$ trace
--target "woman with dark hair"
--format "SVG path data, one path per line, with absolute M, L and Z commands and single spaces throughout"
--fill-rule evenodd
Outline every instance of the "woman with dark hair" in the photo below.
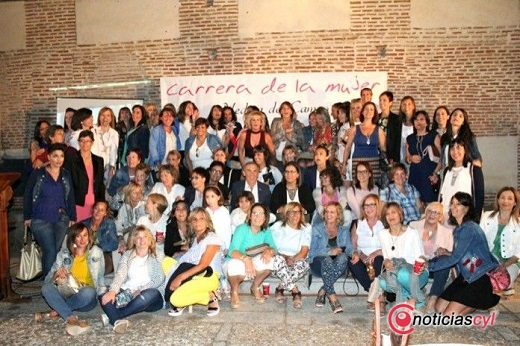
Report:
M 473 165 L 481 167 L 482 165 L 482 157 L 477 146 L 476 137 L 470 128 L 468 114 L 464 109 L 456 108 L 451 113 L 448 122 L 446 132 L 441 138 L 442 155 L 441 157 L 444 168 L 449 159 L 449 152 L 448 148 L 451 142 L 455 139 L 462 139 L 470 161 Z
M 297 114 L 290 102 L 284 100 L 278 110 L 280 117 L 274 118 L 271 124 L 270 129 L 275 149 L 276 159 L 278 162 L 282 162 L 282 154 L 283 150 L 287 144 L 291 144 L 295 146 L 300 150 L 302 149 L 304 137 L 303 136 L 303 126 L 297 119 Z
M 333 144 L 333 148 L 334 156 L 337 161 L 341 163 L 344 161 L 345 149 L 347 142 L 345 138 L 348 130 L 350 128 L 350 124 L 348 116 L 350 107 L 350 102 L 346 102 L 342 103 L 337 103 L 332 106 L 335 108 L 337 113 L 337 120 L 332 126 Z
M 238 152 L 237 148 L 238 144 L 238 136 L 242 129 L 242 125 L 237 121 L 237 117 L 232 107 L 226 106 L 222 109 L 226 132 L 228 139 L 228 143 L 226 147 L 230 158 L 238 156 Z
M 184 200 L 178 200 L 173 204 L 170 216 L 167 222 L 164 245 L 165 256 L 177 259 L 181 257 L 190 247 L 192 234 L 188 219 L 190 211 L 189 212 L 189 207 Z
M 76 213 L 74 197 L 74 190 L 71 175 L 63 166 L 64 158 L 67 148 L 65 144 L 57 143 L 48 146 L 48 158 L 49 164 L 33 171 L 28 180 L 25 188 L 23 209 L 25 226 L 30 227 L 33 235 L 42 250 L 42 263 L 43 275 L 47 275 L 64 240 L 68 227 L 76 221 Z
M 180 104 L 177 112 L 177 116 L 181 125 L 186 129 L 188 136 L 191 134 L 193 124 L 196 119 L 193 118 L 195 108 L 195 104 L 188 100 Z M 184 141 L 189 137 L 183 138 L 181 136 L 181 141 L 186 142 Z
M 453 252 L 438 253 L 438 256 L 425 263 L 433 272 L 456 266 L 459 275 L 444 291 L 436 301 L 435 310 L 445 316 L 456 315 L 468 315 L 477 309 L 484 310 L 489 309 L 497 305 L 500 299 L 498 295 L 493 294 L 493 288 L 488 273 L 498 267 L 499 263 L 489 250 L 485 234 L 477 223 L 477 215 L 472 196 L 464 192 L 456 192 L 450 201 L 449 223 L 456 227 L 453 232 L 454 240 Z
M 68 145 L 69 146 L 70 144 L 70 140 L 72 135 L 72 131 L 71 126 L 73 117 L 76 111 L 75 109 L 68 107 L 65 112 L 64 117 L 63 127 L 64 131 L 64 143 Z
M 168 153 L 172 150 L 176 150 L 179 144 L 178 131 L 174 124 L 175 116 L 173 109 L 169 108 L 163 108 L 160 113 L 159 116 L 160 121 L 158 125 L 152 128 L 150 136 L 149 147 L 150 156 L 148 161 L 152 169 L 158 171 L 160 166 L 168 163 Z
M 117 161 L 117 169 L 121 168 L 121 159 L 123 155 L 124 145 L 126 135 L 131 125 L 130 126 L 131 110 L 127 107 L 123 107 L 119 110 L 117 122 L 115 126 L 115 130 L 116 130 L 119 136 L 118 152 Z
M 477 220 L 479 219 L 482 212 L 484 200 L 484 179 L 481 167 L 473 164 L 469 157 L 469 150 L 467 147 L 468 143 L 462 137 L 458 137 L 449 144 L 449 155 L 448 165 L 443 172 L 442 183 L 439 193 L 441 201 L 446 211 L 449 210 L 452 196 L 459 192 L 465 192 L 471 195 L 477 212 Z
M 289 162 L 284 168 L 284 176 L 281 182 L 275 186 L 270 201 L 270 208 L 273 213 L 278 214 L 284 214 L 286 204 L 290 202 L 299 202 L 302 206 L 304 214 L 308 221 L 314 212 L 315 206 L 312 196 L 312 192 L 307 186 L 300 183 L 300 169 L 297 163 L 293 162 Z
M 219 105 L 213 105 L 207 118 L 209 124 L 208 133 L 212 134 L 216 136 L 220 139 L 223 144 L 223 147 L 227 147 L 229 140 L 226 129 L 225 124 L 225 120 L 222 111 L 222 107 Z
M 379 188 L 374 182 L 372 168 L 370 163 L 361 161 L 355 167 L 355 177 L 352 185 L 347 189 L 346 194 L 349 207 L 353 214 L 353 218 L 356 219 L 360 218 L 362 207 L 362 202 L 365 197 L 370 194 L 379 194 Z
M 34 130 L 33 137 L 31 140 L 29 148 L 31 163 L 34 169 L 39 167 L 35 167 L 35 163 L 39 155 L 43 154 L 45 149 L 49 146 L 50 143 L 47 143 L 45 140 L 47 132 L 51 124 L 46 120 L 39 120 L 36 124 Z
M 190 173 L 191 186 L 188 186 L 185 191 L 184 198 L 190 210 L 203 206 L 204 192 L 205 188 L 209 185 L 210 177 L 208 171 L 202 167 L 195 167 Z
M 316 132 L 317 120 L 317 115 L 316 111 L 312 111 L 309 113 L 308 120 L 308 126 L 305 126 L 302 130 L 302 132 L 304 137 L 304 141 L 302 150 L 312 155 L 314 146 L 314 137 Z
M 431 130 L 437 132 L 441 137 L 446 131 L 450 113 L 447 107 L 445 106 L 440 106 L 435 109 L 433 119 Z
M 79 151 L 79 144 L 78 139 L 80 132 L 86 130 L 90 130 L 93 126 L 93 114 L 91 109 L 87 108 L 79 108 L 74 114 L 71 123 L 71 128 L 73 132 L 71 136 L 70 142 L 70 146 Z
M 45 283 L 42 288 L 42 295 L 46 302 L 52 309 L 49 313 L 36 313 L 34 317 L 37 322 L 42 322 L 49 319 L 53 320 L 61 316 L 66 322 L 66 332 L 71 335 L 76 336 L 89 330 L 88 321 L 79 320 L 77 316 L 73 315 L 74 311 L 86 312 L 94 309 L 97 304 L 97 295 L 103 293 L 106 289 L 104 281 L 104 264 L 103 253 L 100 248 L 93 244 L 93 237 L 84 224 L 77 223 L 71 226 L 67 236 L 66 245 L 58 254 L 56 260 L 45 279 Z M 57 283 L 61 280 L 66 280 L 69 275 L 73 276 L 77 281 L 83 285 L 79 291 L 71 296 L 66 297 L 60 293 Z
M 104 172 L 103 159 L 96 155 L 92 154 L 91 149 L 94 139 L 93 133 L 89 130 L 82 130 L 78 136 L 80 149 L 75 153 L 67 157 L 65 161 L 65 167 L 71 174 L 75 198 L 76 208 L 76 212 L 78 220 L 84 220 L 92 216 L 92 209 L 96 201 L 105 201 L 105 187 L 103 178 Z
M 260 145 L 253 147 L 253 154 L 254 152 L 253 161 L 259 166 L 259 181 L 268 185 L 269 185 L 271 192 L 273 191 L 274 187 L 282 181 L 282 174 L 276 166 L 268 164 L 273 161 L 272 160 L 268 149 L 265 146 Z
M 186 166 L 190 172 L 193 168 L 198 167 L 208 168 L 213 160 L 212 158 L 213 152 L 217 147 L 222 147 L 222 143 L 218 137 L 208 132 L 209 123 L 207 119 L 203 118 L 199 118 L 195 121 L 194 128 L 196 134 L 191 136 L 186 140 L 185 147 L 185 158 Z
M 132 115 L 130 123 L 131 127 L 128 131 L 126 135 L 124 146 L 123 154 L 121 159 L 121 163 L 126 166 L 126 156 L 129 151 L 133 149 L 140 149 L 142 152 L 142 156 L 143 160 L 147 159 L 149 155 L 149 147 L 148 145 L 150 137 L 150 130 L 147 124 L 147 113 L 144 107 L 140 105 L 134 105 L 132 108 Z
M 127 155 L 126 160 L 127 165 L 120 167 L 115 173 L 113 177 L 107 190 L 108 194 L 113 197 L 118 193 L 121 188 L 127 185 L 130 181 L 135 180 L 136 168 L 142 161 L 142 151 L 137 148 L 128 151 Z
M 383 130 L 377 125 L 378 121 L 378 117 L 376 105 L 372 102 L 368 102 L 363 106 L 360 117 L 361 124 L 351 128 L 348 132 L 347 143 L 345 148 L 345 152 L 343 164 L 343 174 L 347 174 L 347 161 L 351 152 L 352 145 L 355 145 L 351 155 L 352 167 L 356 167 L 358 162 L 367 162 L 371 165 L 373 173 L 373 177 L 375 181 L 379 181 L 381 175 L 380 160 L 380 153 L 386 151 L 386 137 Z M 354 171 L 351 178 L 355 179 Z
M 231 291 L 231 307 L 234 309 L 238 308 L 240 304 L 238 292 L 239 286 L 244 280 L 252 280 L 252 284 L 250 290 L 252 295 L 258 303 L 264 303 L 265 298 L 261 291 L 262 282 L 269 276 L 273 267 L 273 260 L 277 252 L 271 231 L 268 225 L 269 219 L 269 209 L 264 205 L 256 202 L 251 208 L 247 221 L 243 224 L 237 227 L 234 233 L 228 250 L 227 261 L 224 263 L 223 270 L 229 280 Z M 261 253 L 253 256 L 248 256 L 246 250 L 265 243 L 267 245 Z
M 316 208 L 313 218 L 313 223 L 315 218 L 320 218 L 323 213 L 323 207 L 332 202 L 338 202 L 345 210 L 347 206 L 347 191 L 343 185 L 343 181 L 338 170 L 332 167 L 328 167 L 321 171 L 319 176 L 320 178 L 321 186 L 312 191 L 312 194 Z M 344 214 L 344 219 L 351 221 L 351 217 L 346 218 Z
M 55 124 L 50 126 L 47 131 L 45 137 L 45 143 L 48 145 L 46 148 L 38 150 L 38 154 L 32 164 L 33 169 L 41 167 L 48 163 L 48 146 L 49 146 L 54 143 L 64 143 L 65 136 L 63 126 Z M 72 148 L 71 148 L 67 148 L 67 153 L 76 151 Z
M 520 232 L 518 232 L 520 225 L 520 193 L 513 187 L 503 187 L 497 193 L 492 211 L 485 212 L 481 220 L 480 225 L 486 236 L 490 251 L 498 259 L 500 266 L 508 270 L 511 281 L 510 287 L 504 291 L 504 295 L 510 295 L 514 294 L 514 285 L 520 270 Z
M 324 207 L 321 221 L 313 224 L 312 229 L 312 236 L 309 253 L 310 267 L 313 275 L 323 278 L 323 286 L 319 289 L 315 303 L 316 307 L 324 307 L 326 297 L 328 297 L 331 308 L 334 313 L 342 313 L 343 309 L 334 289 L 334 284 L 346 271 L 348 264 L 348 258 L 352 253 L 352 246 L 350 238 L 349 226 L 344 225 L 343 214 L 341 205 L 337 202 L 331 202 Z
M 410 165 L 408 182 L 416 187 L 421 196 L 421 200 L 425 203 L 429 203 L 438 199 L 438 195 L 439 179 L 438 174 L 441 170 L 440 151 L 441 153 L 440 142 L 440 138 L 436 131 L 429 131 L 430 123 L 428 114 L 424 111 L 417 111 L 412 117 L 412 121 L 414 128 L 413 134 L 409 135 L 406 140 L 406 160 Z
M 218 301 L 218 297 L 216 293 L 219 283 L 219 277 L 222 271 L 221 266 L 222 252 L 221 254 L 222 241 L 215 232 L 211 218 L 205 210 L 201 208 L 196 208 L 192 212 L 189 218 L 189 222 L 194 233 L 194 243 L 180 259 L 169 269 L 168 278 L 165 289 L 165 301 L 170 305 L 170 309 L 168 313 L 171 316 L 180 316 L 186 307 L 194 304 L 207 305 L 207 316 L 212 317 L 218 315 L 220 309 Z

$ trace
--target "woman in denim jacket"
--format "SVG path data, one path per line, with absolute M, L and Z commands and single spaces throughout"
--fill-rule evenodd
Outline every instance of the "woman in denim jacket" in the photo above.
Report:
M 45 280 L 45 284 L 42 288 L 42 294 L 45 300 L 52 309 L 49 313 L 35 313 L 35 321 L 40 322 L 49 319 L 63 318 L 66 322 L 66 331 L 71 335 L 78 335 L 89 330 L 87 321 L 80 320 L 73 314 L 75 310 L 85 312 L 94 309 L 97 304 L 97 295 L 102 293 L 106 290 L 104 282 L 104 262 L 103 253 L 99 247 L 93 245 L 92 235 L 83 223 L 75 223 L 70 229 L 67 238 L 66 247 L 58 253 L 56 260 Z M 69 297 L 62 296 L 55 283 L 69 275 L 73 275 L 77 281 L 84 285 L 78 292 Z
M 437 300 L 435 307 L 436 311 L 445 315 L 453 314 L 458 315 L 465 315 L 471 313 L 476 309 L 489 309 L 499 303 L 500 297 L 494 294 L 490 280 L 487 274 L 498 266 L 498 262 L 490 252 L 484 232 L 474 220 L 477 220 L 473 198 L 468 193 L 458 192 L 451 198 L 449 218 L 449 222 L 457 227 L 453 230 L 454 240 L 453 253 L 437 251 L 437 256 L 429 262 L 429 270 L 433 272 L 455 266 L 460 274 L 444 291 Z
M 334 289 L 334 284 L 346 271 L 348 264 L 348 256 L 351 256 L 353 248 L 351 242 L 349 228 L 348 226 L 343 225 L 343 210 L 341 206 L 338 202 L 330 202 L 324 208 L 321 222 L 321 220 L 313 225 L 311 242 L 309 254 L 310 264 L 312 274 L 323 278 L 323 285 L 318 292 L 315 304 L 318 308 L 324 306 L 325 302 L 325 297 L 328 296 L 332 311 L 335 313 L 339 313 L 343 311 L 342 307 Z
M 167 163 L 167 154 L 172 150 L 177 150 L 181 147 L 178 130 L 174 123 L 175 119 L 175 113 L 173 109 L 169 108 L 164 108 L 160 113 L 160 124 L 152 128 L 149 143 L 149 163 L 153 170 L 157 170 L 163 164 Z
M 128 240 L 129 249 L 122 256 L 113 281 L 107 293 L 100 297 L 101 306 L 104 312 L 102 319 L 104 326 L 111 324 L 115 333 L 124 333 L 130 324 L 126 317 L 143 311 L 152 312 L 160 310 L 163 306 L 163 298 L 158 288 L 163 284 L 164 274 L 160 263 L 157 259 L 155 238 L 146 226 L 137 226 L 131 233 Z

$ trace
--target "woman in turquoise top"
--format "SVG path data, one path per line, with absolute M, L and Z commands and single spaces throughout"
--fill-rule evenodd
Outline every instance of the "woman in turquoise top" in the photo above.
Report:
M 515 281 L 519 274 L 520 268 L 520 206 L 519 202 L 520 198 L 519 193 L 514 187 L 503 187 L 497 192 L 493 211 L 485 212 L 481 220 L 480 225 L 486 236 L 489 248 L 492 253 L 498 260 L 501 266 L 509 272 L 511 279 L 511 284 L 509 288 L 502 293 L 509 295 L 515 294 L 513 289 Z
M 263 303 L 265 298 L 261 291 L 261 284 L 270 274 L 273 267 L 273 257 L 276 253 L 276 248 L 271 231 L 268 225 L 269 219 L 269 209 L 264 205 L 256 202 L 251 208 L 245 224 L 238 226 L 233 235 L 228 251 L 227 260 L 224 265 L 223 271 L 227 275 L 231 288 L 231 307 L 235 309 L 239 307 L 238 287 L 246 279 L 253 281 L 250 289 L 251 293 L 259 303 Z M 247 249 L 264 243 L 268 245 L 263 251 L 255 256 L 249 256 L 245 253 Z

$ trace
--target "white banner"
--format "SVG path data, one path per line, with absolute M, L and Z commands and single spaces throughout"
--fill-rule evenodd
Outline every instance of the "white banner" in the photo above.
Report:
M 298 115 L 298 119 L 306 125 L 308 121 L 308 116 L 311 111 L 320 106 L 325 106 L 328 110 L 335 102 L 343 102 L 360 97 L 360 91 L 367 87 L 373 89 L 373 100 L 377 105 L 379 95 L 387 89 L 387 72 L 345 72 L 329 73 L 303 73 L 269 74 L 219 75 L 176 77 L 162 77 L 160 81 L 162 107 L 169 102 L 177 106 L 184 101 L 189 100 L 196 104 L 202 117 L 207 117 L 213 105 L 231 106 L 237 114 L 238 120 L 242 121 L 244 111 L 248 105 L 255 105 L 268 115 L 269 121 L 278 116 L 278 110 L 282 102 L 287 101 L 291 102 Z

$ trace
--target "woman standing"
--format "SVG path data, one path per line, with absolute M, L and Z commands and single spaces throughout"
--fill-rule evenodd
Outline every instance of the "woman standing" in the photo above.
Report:
M 315 209 L 315 206 L 311 191 L 306 185 L 300 184 L 300 169 L 296 162 L 289 162 L 284 169 L 284 178 L 274 189 L 270 201 L 270 208 L 272 213 L 279 214 L 284 214 L 286 205 L 291 202 L 297 202 L 301 204 L 303 209 L 304 217 L 308 217 L 309 221 Z
M 129 249 L 123 254 L 113 281 L 108 291 L 99 298 L 104 313 L 102 317 L 104 327 L 111 324 L 115 333 L 125 333 L 130 323 L 125 317 L 144 311 L 153 312 L 160 310 L 163 306 L 163 298 L 158 288 L 163 284 L 164 276 L 161 265 L 156 256 L 156 244 L 152 233 L 144 226 L 138 226 L 131 234 L 129 238 Z
M 505 296 L 514 294 L 514 284 L 519 274 L 520 246 L 520 232 L 518 232 L 520 224 L 520 197 L 518 191 L 512 187 L 503 187 L 497 192 L 493 211 L 485 212 L 482 218 L 480 225 L 486 236 L 490 251 L 498 259 L 500 266 L 507 269 L 510 275 L 511 280 L 511 284 L 508 290 L 504 291 Z
M 223 147 L 226 148 L 229 142 L 229 138 L 227 135 L 227 130 L 225 124 L 225 120 L 222 111 L 222 107 L 219 105 L 213 105 L 207 118 L 209 124 L 208 133 L 212 134 L 218 137 L 223 144 Z
M 93 133 L 89 130 L 85 130 L 80 132 L 78 139 L 80 148 L 81 149 L 66 159 L 65 163 L 65 167 L 71 174 L 75 196 L 76 212 L 78 220 L 84 220 L 92 216 L 93 207 L 96 201 L 101 201 L 105 200 L 105 187 L 103 179 L 104 170 L 103 159 L 96 155 L 92 154 L 91 150 L 94 139 Z
M 475 165 L 471 163 L 468 150 L 466 143 L 463 138 L 456 138 L 449 146 L 449 159 L 447 168 L 444 170 L 440 192 L 440 200 L 444 206 L 445 210 L 449 210 L 450 202 L 453 195 L 457 192 L 465 192 L 472 195 L 477 214 L 477 220 L 480 219 L 483 207 L 484 199 L 484 180 L 481 167 Z
M 163 108 L 159 115 L 160 121 L 158 125 L 152 128 L 149 143 L 149 153 L 150 151 L 149 164 L 153 170 L 157 171 L 161 165 L 168 163 L 168 155 L 171 150 L 176 150 L 179 142 L 177 129 L 174 125 L 175 115 L 173 108 Z
M 169 316 L 180 316 L 186 307 L 194 304 L 207 305 L 207 316 L 212 317 L 218 315 L 220 309 L 217 297 L 216 291 L 218 287 L 221 270 L 221 240 L 215 233 L 213 229 L 213 224 L 207 212 L 201 208 L 196 208 L 191 214 L 189 220 L 195 236 L 194 242 L 192 246 L 179 260 L 173 267 L 168 275 L 169 279 L 166 285 L 165 294 L 165 301 L 170 304 Z M 195 280 L 192 279 L 196 276 Z
M 45 280 L 45 284 L 42 288 L 42 295 L 46 302 L 52 309 L 49 313 L 35 313 L 35 320 L 39 322 L 60 317 L 66 321 L 66 333 L 75 336 L 81 334 L 89 330 L 88 321 L 79 320 L 77 316 L 73 315 L 74 311 L 86 312 L 94 309 L 97 304 L 97 295 L 103 293 L 106 289 L 104 281 L 104 264 L 103 253 L 97 246 L 93 245 L 93 240 L 86 226 L 80 222 L 72 225 L 67 237 L 66 245 L 59 253 L 52 267 Z M 69 275 L 73 275 L 75 279 L 83 285 L 78 292 L 69 297 L 63 296 L 58 289 L 57 282 L 66 279 Z
M 342 313 L 343 309 L 334 289 L 334 284 L 346 271 L 348 264 L 348 258 L 352 253 L 352 245 L 350 239 L 350 233 L 348 227 L 343 225 L 343 214 L 341 205 L 336 202 L 331 202 L 323 208 L 322 222 L 318 222 L 313 225 L 309 256 L 312 274 L 322 278 L 323 282 L 323 286 L 319 289 L 315 304 L 318 307 L 323 307 L 325 303 L 325 299 L 327 296 L 333 313 Z
M 457 227 L 453 230 L 454 240 L 453 252 L 447 256 L 441 256 L 445 253 L 437 254 L 441 257 L 436 257 L 427 263 L 430 271 L 436 271 L 456 266 L 459 276 L 448 286 L 437 300 L 435 307 L 437 312 L 447 316 L 453 315 L 465 315 L 471 313 L 476 309 L 487 310 L 498 304 L 500 297 L 494 294 L 490 279 L 486 274 L 500 265 L 489 250 L 485 234 L 476 222 L 477 218 L 472 196 L 463 192 L 458 192 L 451 198 L 449 218 L 449 223 Z
M 114 265 L 112 259 L 112 251 L 115 251 L 118 247 L 119 244 L 115 220 L 110 215 L 108 204 L 106 201 L 97 201 L 93 208 L 93 216 L 83 221 L 83 224 L 88 228 L 93 240 L 93 244 L 99 247 L 103 251 L 105 266 L 105 273 L 108 274 L 112 273 L 114 269 Z
M 117 169 L 121 167 L 121 163 L 123 155 L 125 138 L 127 133 L 130 128 L 130 124 L 131 112 L 128 107 L 122 107 L 119 111 L 117 122 L 115 126 L 115 129 L 118 134 L 119 138 L 118 148 Z
M 127 154 L 133 149 L 140 149 L 141 151 L 143 160 L 147 159 L 149 155 L 149 147 L 148 145 L 150 137 L 150 132 L 149 128 L 147 124 L 147 113 L 143 106 L 139 105 L 134 105 L 132 108 L 132 115 L 130 124 L 131 126 L 126 135 L 121 164 L 125 165 L 127 164 L 126 159 Z
M 276 248 L 271 231 L 268 225 L 269 219 L 269 212 L 266 206 L 256 202 L 252 207 L 248 216 L 247 222 L 237 227 L 233 235 L 228 251 L 227 260 L 224 264 L 223 270 L 229 281 L 231 290 L 231 307 L 234 309 L 238 308 L 240 304 L 238 293 L 239 285 L 245 280 L 252 280 L 252 284 L 250 288 L 251 294 L 258 303 L 264 303 L 265 298 L 261 291 L 262 282 L 269 276 L 273 267 L 273 258 L 276 253 Z M 248 256 L 246 250 L 265 243 L 267 245 L 260 254 L 253 256 Z
M 248 113 L 249 119 L 249 124 L 245 124 L 246 128 L 249 125 L 248 129 L 241 132 L 238 137 L 238 154 L 240 163 L 243 169 L 244 169 L 246 162 L 253 160 L 254 156 L 253 148 L 259 145 L 263 145 L 267 147 L 270 154 L 274 157 L 275 153 L 275 147 L 270 133 L 265 130 L 266 126 L 264 115 L 258 111 L 252 111 Z
M 345 102 L 343 103 L 338 103 L 334 105 L 337 110 L 337 120 L 333 127 L 333 141 L 334 143 L 333 150 L 335 158 L 339 163 L 342 163 L 346 154 L 345 149 L 347 142 L 346 137 L 348 129 L 351 127 L 348 116 L 350 107 L 350 102 Z
M 362 201 L 362 211 L 358 222 L 351 228 L 351 239 L 353 247 L 353 251 L 352 258 L 348 265 L 353 275 L 359 282 L 366 292 L 368 292 L 373 281 L 374 277 L 378 277 L 382 270 L 383 256 L 379 239 L 379 233 L 384 230 L 384 226 L 380 219 L 381 203 L 379 197 L 374 194 L 368 194 Z M 374 306 L 369 306 L 370 311 Z
M 355 145 L 351 156 L 352 162 L 352 166 L 356 167 L 358 162 L 368 162 L 372 168 L 374 180 L 379 181 L 381 175 L 380 160 L 379 162 L 380 152 L 386 152 L 386 137 L 383 130 L 377 125 L 378 119 L 377 109 L 374 103 L 369 102 L 364 105 L 360 116 L 361 124 L 354 127 L 348 131 L 347 144 L 345 149 L 345 153 L 351 153 L 352 145 Z M 347 163 L 349 156 L 345 154 L 343 164 L 343 174 L 347 174 Z M 354 173 L 352 178 L 355 179 Z
M 417 111 L 412 117 L 412 121 L 414 128 L 413 134 L 409 135 L 406 140 L 406 161 L 410 164 L 409 183 L 416 187 L 420 194 L 423 203 L 429 203 L 438 199 L 438 188 L 439 178 L 437 173 L 440 172 L 441 167 L 440 154 L 441 150 L 440 145 L 440 138 L 436 131 L 429 131 L 430 122 L 428 114 L 424 111 Z
M 115 116 L 111 108 L 107 107 L 103 107 L 99 112 L 97 125 L 92 130 L 94 137 L 94 142 L 92 148 L 92 153 L 103 158 L 104 166 L 104 177 L 105 185 L 107 185 L 112 177 L 115 173 L 117 162 L 117 158 L 119 142 L 119 133 L 114 129 L 115 125 Z
M 279 253 L 274 257 L 273 274 L 278 277 L 281 281 L 275 291 L 277 303 L 282 303 L 285 301 L 284 294 L 284 290 L 290 291 L 293 299 L 293 307 L 298 309 L 302 307 L 301 293 L 295 283 L 306 274 L 309 269 L 309 265 L 307 258 L 309 251 L 311 239 L 311 226 L 305 220 L 304 211 L 301 205 L 297 202 L 291 202 L 286 205 L 284 212 L 284 221 L 277 221 L 271 228 L 274 241 Z
M 86 130 L 90 130 L 93 126 L 93 114 L 91 109 L 87 108 L 79 108 L 74 114 L 71 124 L 71 128 L 73 131 L 70 141 L 70 146 L 77 150 L 80 150 L 79 142 L 79 135 L 82 131 Z
M 232 107 L 227 106 L 223 108 L 223 115 L 226 131 L 226 135 L 228 138 L 228 143 L 226 147 L 230 158 L 235 158 L 237 161 L 238 149 L 237 151 L 238 143 L 238 136 L 242 129 L 242 125 L 238 122 L 237 117 Z
M 42 165 L 36 164 L 38 156 L 42 154 L 44 151 L 50 144 L 45 140 L 47 136 L 47 132 L 50 126 L 49 122 L 45 120 L 40 120 L 35 125 L 33 137 L 30 142 L 29 150 L 31 163 L 33 169 L 40 167 Z
M 360 161 L 355 167 L 355 176 L 353 185 L 348 188 L 346 192 L 347 200 L 354 219 L 359 219 L 362 209 L 362 202 L 365 197 L 370 194 L 379 194 L 379 188 L 374 182 L 373 174 L 371 165 L 367 162 Z
M 76 212 L 72 179 L 68 170 L 62 168 L 66 149 L 64 144 L 57 143 L 49 146 L 48 151 L 49 164 L 33 171 L 28 180 L 24 195 L 24 223 L 26 227 L 31 227 L 32 234 L 42 249 L 42 266 L 44 277 L 49 272 L 67 232 L 67 228 L 76 221 Z
M 189 248 L 191 244 L 192 231 L 191 231 L 188 220 L 189 212 L 188 206 L 184 200 L 180 200 L 174 203 L 170 217 L 167 222 L 166 229 L 164 250 L 165 256 L 177 259 L 181 257 Z
M 318 107 L 316 110 L 316 129 L 314 139 L 313 138 L 314 148 L 318 146 L 326 146 L 331 152 L 332 148 L 332 130 L 330 122 L 330 116 L 326 108 L 322 107 Z
M 203 118 L 198 118 L 195 122 L 194 126 L 196 134 L 188 138 L 185 145 L 185 156 L 186 166 L 190 172 L 197 167 L 202 167 L 206 169 L 209 167 L 212 161 L 213 150 L 222 146 L 220 139 L 216 136 L 208 133 L 208 129 L 209 123 L 207 119 Z
M 437 132 L 439 136 L 443 136 L 447 129 L 447 126 L 449 118 L 449 113 L 450 115 L 448 108 L 445 106 L 440 106 L 435 109 L 434 114 L 432 126 L 431 130 Z
M 271 124 L 270 129 L 276 153 L 276 160 L 280 163 L 282 160 L 282 152 L 286 145 L 291 144 L 301 150 L 303 146 L 303 126 L 297 119 L 297 115 L 291 103 L 287 101 L 283 101 L 278 110 L 280 117 L 274 118 Z

